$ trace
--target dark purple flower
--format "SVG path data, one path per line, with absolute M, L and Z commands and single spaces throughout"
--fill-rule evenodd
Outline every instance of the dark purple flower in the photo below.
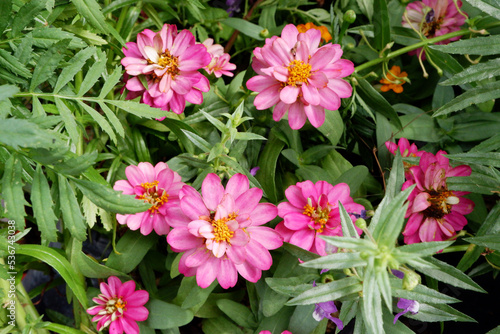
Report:
M 410 311 L 413 315 L 417 314 L 419 310 L 419 306 L 420 306 L 418 302 L 414 300 L 410 300 L 402 298 L 400 298 L 397 304 L 398 309 L 403 309 L 403 311 L 397 314 L 396 315 L 393 323 L 395 324 L 398 319 L 401 315 L 405 314 Z
M 233 16 L 233 14 L 239 12 L 240 10 L 240 6 L 241 0 L 226 0 L 226 4 L 228 7 L 228 9 L 226 10 L 229 14 L 229 16 Z
M 326 318 L 334 322 L 340 331 L 344 328 L 343 323 L 339 318 L 334 317 L 330 314 L 338 312 L 338 310 L 334 302 L 335 301 L 327 301 L 329 302 L 325 302 L 317 303 L 315 305 L 315 309 L 312 315 L 313 317 L 316 321 L 320 321 L 325 318 Z M 316 286 L 315 280 L 312 286 Z

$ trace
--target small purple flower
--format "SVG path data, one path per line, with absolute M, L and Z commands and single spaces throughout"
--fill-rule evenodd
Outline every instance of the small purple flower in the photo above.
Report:
M 349 214 L 354 216 L 357 219 L 361 219 L 359 218 L 365 219 L 369 218 L 367 214 L 367 211 L 365 210 L 361 210 L 360 214 L 356 213 L 352 212 L 354 213 L 349 213 Z
M 334 302 L 335 301 L 327 301 L 329 302 L 325 302 L 317 303 L 315 305 L 315 309 L 312 315 L 315 320 L 319 322 L 325 318 L 326 318 L 334 322 L 338 329 L 341 330 L 343 329 L 343 322 L 338 318 L 334 317 L 330 314 L 338 312 L 338 310 Z M 316 286 L 315 280 L 312 286 Z
M 250 174 L 253 176 L 255 176 L 257 172 L 260 168 L 259 166 L 255 166 L 257 167 L 252 167 L 254 168 L 250 169 Z
M 226 10 L 229 14 L 229 16 L 233 16 L 233 14 L 239 12 L 240 10 L 240 6 L 241 0 L 226 0 L 226 4 L 228 7 L 228 9 Z
M 414 300 L 410 300 L 402 298 L 400 298 L 397 304 L 398 309 L 403 309 L 403 311 L 395 315 L 394 322 L 394 325 L 400 316 L 409 312 L 414 315 L 418 313 L 419 309 L 419 305 L 420 306 L 418 302 Z

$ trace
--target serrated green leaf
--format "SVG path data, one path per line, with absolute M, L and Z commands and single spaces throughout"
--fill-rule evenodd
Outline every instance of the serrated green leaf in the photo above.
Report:
M 68 175 L 79 175 L 84 172 L 94 164 L 96 160 L 98 155 L 97 150 L 92 152 L 83 154 L 84 155 L 79 156 L 71 154 L 67 154 L 71 157 L 65 159 L 62 163 L 55 163 L 54 166 L 55 169 L 58 173 Z
M 470 152 L 468 153 L 462 153 L 452 154 L 446 155 L 447 158 L 456 161 L 468 164 L 479 164 L 487 166 L 500 167 L 500 152 L 489 152 L 485 153 L 481 152 Z
M 120 271 L 124 273 L 129 273 L 141 262 L 148 251 L 156 242 L 159 237 L 153 233 L 145 236 L 136 231 L 127 231 L 119 240 L 116 246 L 116 252 L 112 252 L 106 262 L 106 266 Z
M 366 260 L 362 259 L 359 252 L 352 253 L 337 253 L 324 256 L 317 259 L 305 262 L 300 265 L 310 268 L 323 269 L 342 269 L 361 266 L 366 266 Z
M 260 26 L 243 19 L 231 17 L 221 21 L 220 22 L 239 31 L 244 34 L 248 36 L 257 40 L 261 40 L 265 39 L 259 34 L 265 29 Z
M 456 54 L 483 55 L 493 55 L 500 54 L 500 35 L 491 35 L 486 37 L 477 37 L 469 39 L 464 39 L 445 45 L 430 45 L 429 47 L 436 50 L 447 53 Z
M 476 152 L 482 152 L 484 153 L 494 151 L 500 149 L 500 133 L 497 134 L 482 142 L 476 146 L 469 150 L 469 153 Z
M 325 284 L 314 287 L 294 298 L 289 301 L 286 305 L 303 305 L 324 302 L 336 300 L 347 295 L 359 292 L 364 288 L 357 277 L 348 277 Z
M 106 78 L 102 87 L 100 90 L 99 99 L 104 99 L 115 87 L 122 79 L 123 74 L 122 67 L 121 65 L 117 65 L 111 72 L 111 74 Z
M 463 67 L 455 58 L 448 54 L 440 51 L 431 49 L 427 49 L 426 52 L 432 59 L 435 63 L 438 66 L 451 76 L 463 71 Z
M 32 0 L 21 7 L 13 19 L 12 24 L 12 36 L 18 36 L 21 32 L 40 12 L 45 7 L 46 1 L 42 0 Z
M 83 217 L 81 213 L 79 204 L 77 200 L 74 192 L 67 179 L 62 175 L 58 173 L 59 193 L 59 197 L 60 209 L 62 213 L 63 222 L 65 228 L 69 230 L 72 236 L 76 239 L 83 242 L 86 238 L 86 226 Z
M 36 223 L 41 233 L 42 239 L 53 242 L 57 241 L 57 228 L 56 226 L 57 218 L 54 213 L 53 208 L 53 203 L 49 185 L 40 165 L 38 163 L 32 185 L 31 194 L 31 200 Z
M 41 129 L 39 126 L 27 120 L 14 118 L 9 118 L 1 121 L 0 124 L 0 142 L 6 145 L 11 146 L 15 149 L 22 147 L 26 148 L 31 147 L 35 148 L 40 147 L 53 147 L 57 137 L 56 137 L 49 132 Z
M 77 96 L 81 97 L 91 89 L 95 84 L 105 70 L 106 68 L 106 58 L 104 54 L 100 51 L 97 52 L 98 60 L 94 62 L 88 71 L 83 81 L 80 86 Z
M 24 208 L 25 203 L 22 179 L 22 165 L 19 156 L 16 154 L 12 154 L 5 164 L 2 180 L 2 197 L 4 201 L 5 209 L 8 218 L 15 221 L 16 230 L 24 231 L 25 225 L 24 217 L 27 215 Z
M 463 313 L 456 310 L 450 306 L 445 304 L 437 304 L 433 305 L 424 303 L 420 304 L 418 313 L 415 316 L 410 313 L 405 314 L 405 316 L 412 319 L 416 319 L 425 322 L 457 321 L 468 322 L 475 322 L 475 320 Z
M 381 113 L 381 114 L 390 119 L 391 123 L 395 125 L 398 129 L 402 129 L 402 125 L 400 120 L 395 110 L 380 93 L 364 79 L 358 76 L 357 80 L 359 84 L 357 92 L 360 98 L 364 100 L 367 105 L 374 110 Z
M 476 81 L 493 78 L 500 75 L 500 59 L 492 59 L 487 62 L 474 65 L 469 67 L 463 71 L 458 73 L 452 77 L 440 83 L 442 85 L 459 85 Z
M 57 108 L 65 124 L 65 127 L 71 140 L 76 144 L 78 141 L 79 136 L 76 123 L 75 118 L 71 110 L 68 108 L 63 100 L 55 96 L 54 100 Z
M 125 135 L 125 131 L 122 124 L 118 118 L 112 110 L 104 103 L 99 103 L 99 105 L 103 111 L 117 133 L 123 138 Z
M 81 70 L 83 66 L 86 62 L 96 51 L 95 47 L 90 47 L 80 51 L 74 55 L 68 63 L 68 66 L 64 68 L 59 76 L 54 89 L 54 93 L 58 93 L 67 83 L 73 79 L 76 74 Z
M 152 205 L 143 202 L 143 201 L 135 199 L 135 196 L 131 195 L 123 195 L 122 193 L 100 184 L 82 179 L 73 179 L 73 181 L 86 197 L 87 197 L 96 205 L 108 211 L 123 214 L 132 214 L 147 211 Z
M 111 140 L 115 143 L 117 142 L 117 139 L 115 134 L 111 126 L 103 116 L 94 109 L 82 101 L 81 100 L 77 100 L 78 104 L 85 109 L 86 112 L 90 114 L 90 115 L 94 120 L 100 126 L 102 130 L 108 134 Z
M 81 277 L 76 273 L 72 266 L 66 258 L 54 249 L 40 245 L 24 244 L 20 244 L 16 252 L 19 254 L 30 256 L 46 263 L 52 267 L 59 273 L 85 310 L 87 307 L 87 299 L 84 287 L 85 283 Z
M 297 296 L 302 293 L 312 288 L 312 286 L 309 282 L 314 279 L 317 279 L 318 275 L 314 274 L 306 274 L 301 276 L 280 278 L 281 277 L 267 277 L 265 280 L 267 285 L 274 291 L 282 295 L 293 297 Z
M 132 101 L 107 100 L 103 100 L 103 102 L 113 105 L 125 111 L 140 117 L 151 118 L 162 118 L 166 116 L 166 112 L 160 109 L 151 107 L 149 105 Z
M 90 45 L 92 45 L 99 46 L 108 44 L 108 42 L 104 39 L 98 35 L 87 30 L 81 27 L 77 26 L 67 25 L 62 26 L 63 29 L 70 32 L 75 35 L 80 37 L 81 38 L 75 37 L 72 44 L 70 44 L 70 48 L 75 42 L 75 40 L 80 41 L 84 44 L 86 43 L 82 41 L 84 40 Z
M 417 269 L 424 274 L 443 282 L 465 289 L 484 293 L 487 292 L 483 289 L 468 276 L 461 271 L 450 265 L 446 263 L 431 257 L 427 257 L 424 261 L 436 267 L 434 268 L 427 268 L 422 266 L 418 266 Z
M 3 68 L 7 69 L 16 74 L 24 78 L 30 78 L 32 75 L 30 71 L 15 57 L 8 52 L 2 49 L 0 49 L 0 64 Z
M 63 58 L 68 45 L 71 40 L 65 39 L 50 46 L 40 57 L 33 72 L 32 78 L 30 84 L 29 91 L 33 92 L 37 86 L 46 81 L 52 76 L 56 68 L 58 68 L 60 62 Z
M 71 39 L 67 46 L 70 49 L 74 49 L 83 48 L 87 46 L 85 42 L 70 32 L 65 31 L 60 28 L 58 28 L 47 26 L 36 28 L 31 32 L 33 41 L 33 45 L 42 48 L 48 48 L 52 45 L 64 39 Z
M 451 177 L 447 179 L 447 185 L 450 190 L 465 191 L 475 192 L 476 193 L 490 195 L 500 190 L 500 173 L 495 169 L 491 167 L 486 167 L 475 165 L 473 165 L 473 170 L 470 176 L 462 177 Z
M 485 84 L 485 85 L 473 88 L 458 96 L 454 99 L 437 110 L 433 115 L 433 117 L 449 114 L 449 113 L 463 109 L 473 104 L 476 104 L 500 98 L 500 81 Z
M 494 17 L 499 20 L 500 20 L 500 4 L 496 1 L 492 1 L 493 4 L 480 0 L 464 0 L 472 6 L 477 8 L 484 12 L 485 13 Z

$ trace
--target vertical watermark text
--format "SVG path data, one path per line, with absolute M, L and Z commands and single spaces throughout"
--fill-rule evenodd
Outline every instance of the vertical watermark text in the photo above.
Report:
M 15 220 L 9 220 L 8 223 L 8 237 L 7 235 L 8 249 L 7 261 L 6 265 L 8 269 L 8 273 L 9 277 L 7 280 L 9 285 L 7 296 L 8 298 L 6 308 L 9 311 L 7 316 L 9 319 L 8 324 L 14 326 L 15 326 L 16 316 L 16 276 L 17 274 L 15 264 L 16 266 L 16 250 L 14 245 L 16 240 L 15 233 L 16 235 Z

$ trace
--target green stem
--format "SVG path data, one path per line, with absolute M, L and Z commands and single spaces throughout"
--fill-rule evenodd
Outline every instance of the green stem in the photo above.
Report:
M 425 46 L 431 44 L 445 40 L 451 38 L 464 35 L 471 32 L 467 29 L 463 29 L 458 31 L 457 31 L 440 36 L 425 40 L 415 44 L 407 46 L 395 51 L 388 54 L 384 57 L 380 58 L 377 58 L 355 67 L 355 72 L 359 72 L 365 69 L 380 63 L 396 57 L 404 54 L 408 52 Z
M 451 246 L 444 249 L 443 249 L 441 253 L 445 253 L 458 252 L 467 251 L 470 245 L 458 245 L 456 246 Z

